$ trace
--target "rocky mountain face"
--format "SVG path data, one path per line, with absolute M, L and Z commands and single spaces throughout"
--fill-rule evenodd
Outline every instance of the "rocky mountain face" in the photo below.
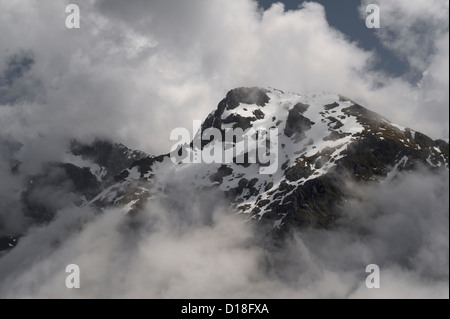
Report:
M 242 88 L 230 91 L 204 122 L 202 126 L 203 131 L 213 127 L 223 132 L 230 128 L 278 129 L 278 152 L 279 168 L 273 175 L 262 175 L 258 172 L 261 165 L 257 163 L 197 164 L 179 164 L 176 170 L 198 189 L 214 187 L 223 192 L 230 200 L 235 210 L 275 229 L 309 225 L 327 227 L 334 221 L 337 205 L 352 195 L 346 188 L 346 183 L 349 179 L 358 183 L 385 182 L 394 178 L 397 172 L 404 170 L 413 170 L 420 166 L 435 169 L 441 167 L 448 169 L 449 157 L 449 144 L 440 140 L 436 141 L 418 132 L 393 124 L 383 117 L 344 97 L 331 94 L 320 94 L 305 96 L 272 89 Z M 114 187 L 113 193 L 106 191 L 96 200 L 104 206 L 104 199 L 113 197 L 113 205 L 121 202 L 119 198 L 127 197 L 122 192 L 137 182 L 147 185 L 158 184 L 158 175 L 174 166 L 168 156 L 150 157 L 137 162 L 123 174 L 123 181 Z M 144 186 L 145 196 L 133 199 L 133 207 L 142 206 L 147 199 L 154 195 L 152 188 Z M 212 145 L 203 143 L 202 148 L 208 152 Z
M 72 197 L 71 201 L 78 205 L 84 205 L 98 194 L 100 190 L 116 182 L 115 177 L 137 160 L 147 157 L 146 153 L 131 150 L 121 144 L 117 144 L 102 140 L 96 140 L 90 145 L 85 145 L 75 141 L 70 142 L 70 148 L 65 157 L 64 162 L 58 163 L 49 163 L 42 174 L 30 177 L 28 186 L 22 194 L 22 200 L 26 210 L 25 214 L 39 223 L 43 223 L 51 221 L 58 210 L 67 204 L 67 196 Z M 56 200 L 48 201 L 48 196 L 60 194 L 64 199 L 60 201 Z
M 229 92 L 203 123 L 196 137 L 213 128 L 222 133 L 222 140 L 212 139 L 195 143 L 180 145 L 176 153 L 181 156 L 175 160 L 170 155 L 148 156 L 141 152 L 128 150 L 125 146 L 97 140 L 91 146 L 73 142 L 64 162 L 49 164 L 42 175 L 31 177 L 27 189 L 21 194 L 26 214 L 39 223 L 49 222 L 60 207 L 53 200 L 50 208 L 43 199 L 50 194 L 58 194 L 58 188 L 70 189 L 71 203 L 99 208 L 120 207 L 131 215 L 139 213 L 150 200 L 164 197 L 174 189 L 194 189 L 199 194 L 213 189 L 228 200 L 232 209 L 260 225 L 264 231 L 278 233 L 301 226 L 330 227 L 336 219 L 339 205 L 346 200 L 355 196 L 347 186 L 349 182 L 357 185 L 391 182 L 399 171 L 410 171 L 423 167 L 430 170 L 449 169 L 449 144 L 441 140 L 434 140 L 411 129 L 401 127 L 345 97 L 332 94 L 301 95 L 273 89 L 249 88 L 239 88 Z M 266 141 L 266 148 L 276 155 L 277 168 L 272 174 L 261 174 L 261 168 L 268 165 L 257 160 L 251 160 L 251 155 L 256 153 L 256 144 L 247 149 L 240 148 L 240 140 L 225 140 L 226 130 L 240 128 L 247 134 L 261 130 L 277 130 L 277 140 Z M 182 160 L 198 151 L 214 154 L 218 147 L 242 149 L 232 158 L 224 158 L 224 162 L 208 164 Z M 15 246 L 14 237 L 0 238 L 0 250 Z M 256 137 L 248 135 L 250 141 Z

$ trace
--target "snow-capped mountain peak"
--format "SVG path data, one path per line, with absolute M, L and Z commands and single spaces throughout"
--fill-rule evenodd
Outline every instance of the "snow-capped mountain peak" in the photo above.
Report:
M 223 157 L 223 162 L 212 163 L 174 162 L 169 155 L 145 158 L 133 164 L 131 168 L 121 174 L 121 182 L 109 188 L 95 198 L 90 204 L 103 205 L 123 205 L 131 210 L 139 210 L 150 198 L 161 196 L 169 180 L 181 187 L 201 189 L 216 188 L 228 198 L 236 211 L 247 215 L 251 219 L 269 223 L 275 230 L 287 225 L 327 225 L 334 220 L 334 207 L 349 195 L 344 186 L 348 177 L 360 183 L 379 182 L 393 179 L 399 170 L 411 170 L 421 164 L 431 169 L 441 167 L 448 169 L 448 144 L 442 141 L 434 141 L 420 133 L 394 124 L 377 114 L 342 96 L 327 93 L 304 95 L 289 93 L 274 89 L 248 88 L 239 88 L 229 92 L 203 123 L 201 129 L 196 136 L 201 137 L 203 132 L 213 128 L 225 135 L 228 130 L 242 129 L 245 134 L 261 130 L 277 130 L 277 141 L 270 141 L 270 149 L 277 157 L 277 170 L 272 174 L 261 174 L 262 163 L 249 160 L 254 149 L 238 147 L 239 141 L 216 140 L 203 142 L 200 147 L 202 152 L 211 153 L 218 143 L 228 149 L 234 146 L 238 150 L 233 159 Z M 195 142 L 185 146 L 188 156 L 197 151 Z M 236 161 L 239 156 L 245 158 L 245 162 Z
M 49 223 L 61 207 L 47 202 L 41 191 L 56 194 L 64 205 L 68 202 L 101 210 L 112 207 L 119 208 L 131 216 L 138 216 L 150 201 L 165 200 L 172 207 L 183 207 L 185 198 L 175 195 L 180 192 L 193 192 L 201 196 L 212 191 L 227 202 L 232 210 L 245 216 L 247 220 L 257 222 L 263 231 L 277 234 L 291 227 L 308 225 L 328 227 L 336 220 L 339 204 L 356 195 L 347 186 L 349 182 L 362 186 L 369 183 L 394 183 L 399 172 L 408 172 L 424 166 L 428 170 L 448 170 L 449 158 L 449 144 L 441 140 L 435 141 L 421 133 L 397 125 L 351 100 L 336 94 L 325 93 L 302 95 L 269 88 L 240 88 L 230 91 L 200 126 L 193 139 L 176 146 L 174 152 L 158 156 L 149 156 L 141 152 L 131 150 L 123 145 L 100 140 L 88 144 L 72 141 L 66 154 L 60 163 L 49 163 L 39 175 L 29 177 L 29 182 L 20 197 L 25 214 L 37 223 Z M 0 236 L 0 250 L 9 250 L 17 244 L 17 236 Z M 20 174 L 20 162 L 13 166 L 16 174 Z

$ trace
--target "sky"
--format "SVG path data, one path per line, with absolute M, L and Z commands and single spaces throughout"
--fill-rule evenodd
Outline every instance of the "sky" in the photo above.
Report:
M 44 163 L 59 161 L 64 158 L 69 140 L 75 138 L 87 143 L 98 137 L 112 140 L 153 155 L 168 153 L 171 147 L 170 132 L 176 128 L 191 128 L 194 120 L 204 120 L 231 89 L 243 86 L 271 87 L 296 93 L 331 92 L 343 95 L 403 126 L 420 131 L 435 139 L 449 139 L 449 2 L 445 0 L 357 0 L 271 3 L 251 0 L 80 0 L 81 29 L 66 29 L 66 0 L 0 0 L 0 162 L 0 222 L 7 220 L 12 229 L 24 228 L 17 199 L 28 175 L 39 173 Z M 365 201 L 350 201 L 345 207 L 344 231 L 335 232 L 312 231 L 299 234 L 284 249 L 271 253 L 248 245 L 253 230 L 222 213 L 225 208 L 217 206 L 212 223 L 206 224 L 194 215 L 204 204 L 186 189 L 175 198 L 191 205 L 178 212 L 160 202 L 152 203 L 142 217 L 143 232 L 130 231 L 120 211 L 112 210 L 100 217 L 81 207 L 66 206 L 48 227 L 32 227 L 19 245 L 0 261 L 0 297 L 210 297 L 394 297 L 406 292 L 409 297 L 448 297 L 448 173 L 436 176 L 419 173 L 400 178 L 393 186 L 358 189 Z M 84 278 L 89 285 L 86 295 L 73 295 L 61 285 L 65 277 L 64 268 L 69 260 L 91 270 Z M 361 266 L 374 261 L 384 263 L 387 290 L 370 294 L 361 284 Z M 367 30 L 365 6 L 375 2 L 381 8 L 381 29 Z M 22 175 L 13 175 L 10 166 L 20 160 Z M 54 192 L 48 199 L 59 203 L 67 198 Z M 178 213 L 193 218 L 185 225 L 176 219 Z M 272 264 L 282 265 L 279 269 L 260 267 Z

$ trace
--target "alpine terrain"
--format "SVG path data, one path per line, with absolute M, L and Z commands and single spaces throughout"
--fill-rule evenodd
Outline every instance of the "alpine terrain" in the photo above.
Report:
M 131 150 L 122 145 L 99 140 L 88 146 L 72 140 L 66 157 L 62 163 L 49 163 L 40 175 L 29 177 L 28 185 L 19 196 L 26 214 L 37 224 L 50 222 L 61 207 L 47 204 L 45 198 L 38 196 L 40 189 L 51 187 L 56 193 L 61 185 L 70 185 L 72 203 L 81 206 L 89 206 L 101 210 L 115 206 L 131 216 L 138 215 L 148 202 L 155 199 L 170 198 L 166 195 L 174 191 L 193 190 L 199 194 L 211 190 L 221 193 L 234 211 L 245 216 L 248 221 L 258 224 L 262 231 L 276 235 L 283 234 L 293 228 L 309 226 L 327 228 L 332 226 L 338 216 L 339 205 L 356 196 L 348 186 L 349 181 L 354 185 L 391 183 L 399 171 L 411 171 L 421 168 L 432 170 L 449 168 L 449 143 L 441 140 L 434 140 L 412 129 L 398 126 L 382 116 L 369 110 L 348 98 L 339 95 L 324 93 L 305 95 L 284 92 L 276 89 L 238 88 L 229 92 L 202 124 L 201 131 L 214 128 L 224 133 L 231 128 L 244 130 L 278 129 L 278 141 L 270 141 L 270 149 L 277 154 L 278 169 L 272 174 L 262 175 L 259 169 L 266 164 L 256 161 L 250 161 L 248 156 L 254 149 L 247 150 L 243 163 L 233 160 L 210 164 L 202 163 L 183 163 L 182 157 L 175 163 L 169 154 L 154 156 Z M 0 250 L 8 250 L 14 247 L 21 234 L 4 234 L 0 233 Z M 200 146 L 204 152 L 212 152 L 216 144 L 224 141 L 204 141 Z M 192 143 L 179 146 L 179 154 L 191 154 L 196 146 Z M 20 163 L 15 163 L 14 170 L 20 171 Z M 228 142 L 227 148 L 241 141 Z

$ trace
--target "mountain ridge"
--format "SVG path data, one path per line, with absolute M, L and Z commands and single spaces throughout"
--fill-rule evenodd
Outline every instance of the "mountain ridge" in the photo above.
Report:
M 292 228 L 310 226 L 327 228 L 332 226 L 338 216 L 338 206 L 353 196 L 347 185 L 349 181 L 357 185 L 391 182 L 400 171 L 410 172 L 423 167 L 431 171 L 442 169 L 448 172 L 449 158 L 449 144 L 441 140 L 434 140 L 419 132 L 393 124 L 382 116 L 341 95 L 325 93 L 302 95 L 269 88 L 265 89 L 253 87 L 232 89 L 203 122 L 199 132 L 194 132 L 197 138 L 209 129 L 216 129 L 225 135 L 226 130 L 241 129 L 245 134 L 251 130 L 276 129 L 278 133 L 277 143 L 267 141 L 269 148 L 276 151 L 278 169 L 272 174 L 259 174 L 263 163 L 249 161 L 250 155 L 257 151 L 250 149 L 223 163 L 181 163 L 171 158 L 171 154 L 149 156 L 143 152 L 130 150 L 121 144 L 99 140 L 89 144 L 72 141 L 63 162 L 51 164 L 40 176 L 33 176 L 21 197 L 28 216 L 38 223 L 49 223 L 61 207 L 45 207 L 45 197 L 41 204 L 34 191 L 50 186 L 57 188 L 61 185 L 68 185 L 71 195 L 68 199 L 76 205 L 92 207 L 100 211 L 113 207 L 122 208 L 129 216 L 139 214 L 151 200 L 161 198 L 170 188 L 193 189 L 201 196 L 203 191 L 214 190 L 221 193 L 235 212 L 247 216 L 247 220 L 254 220 L 264 232 L 282 233 Z M 207 140 L 201 142 L 198 151 L 210 152 L 222 142 L 227 147 L 236 147 L 240 141 Z M 12 248 L 18 242 L 16 237 L 8 235 L 0 238 L 3 250 Z M 198 146 L 193 142 L 179 146 L 178 151 L 191 156 Z M 244 157 L 242 164 L 236 160 L 239 155 Z
M 287 223 L 299 226 L 305 225 L 328 226 L 336 217 L 326 212 L 345 196 L 345 180 L 338 175 L 352 176 L 357 181 L 380 181 L 394 176 L 393 170 L 414 170 L 419 164 L 432 169 L 443 167 L 448 170 L 448 144 L 440 140 L 434 141 L 423 134 L 391 123 L 382 116 L 365 108 L 349 99 L 338 95 L 313 95 L 308 97 L 273 89 L 239 88 L 229 92 L 203 123 L 201 130 L 216 128 L 222 131 L 232 128 L 248 129 L 262 127 L 267 128 L 279 126 L 281 132 L 280 153 L 287 159 L 280 162 L 280 171 L 269 178 L 255 173 L 259 164 L 215 164 L 204 166 L 200 164 L 186 164 L 197 174 L 189 173 L 185 177 L 199 188 L 213 186 L 222 191 L 231 200 L 233 208 L 239 212 L 249 214 L 251 219 L 269 218 L 277 228 Z M 136 162 L 122 175 L 125 186 L 134 181 L 150 181 L 161 171 L 173 165 L 167 154 L 157 157 L 148 157 Z M 313 142 L 310 132 L 318 122 L 322 124 L 314 137 Z M 310 119 L 309 109 L 314 109 L 318 118 Z M 211 146 L 207 142 L 202 144 L 202 150 Z M 145 204 L 134 198 L 139 208 Z M 152 192 L 143 191 L 150 197 Z M 192 149 L 192 144 L 183 146 Z M 101 194 L 99 198 L 105 198 L 105 194 Z

